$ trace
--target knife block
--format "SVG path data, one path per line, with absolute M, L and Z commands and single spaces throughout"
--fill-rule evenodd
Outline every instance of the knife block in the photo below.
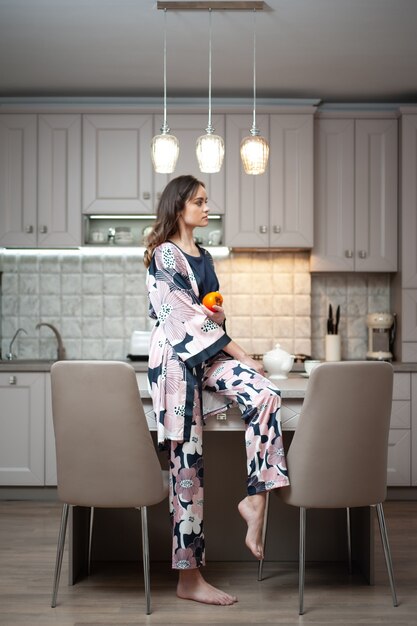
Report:
M 341 339 L 340 335 L 329 335 L 329 334 L 325 336 L 325 361 L 341 361 Z

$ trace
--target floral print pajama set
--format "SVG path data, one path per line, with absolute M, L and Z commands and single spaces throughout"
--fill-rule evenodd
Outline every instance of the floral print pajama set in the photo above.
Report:
M 192 269 L 192 259 L 170 241 L 156 247 L 147 275 L 150 316 L 156 320 L 152 333 L 150 345 L 148 378 L 158 430 L 158 441 L 161 445 L 168 441 L 170 450 L 170 509 L 173 531 L 172 568 L 177 569 L 195 568 L 205 564 L 203 521 L 203 470 L 202 439 L 204 418 L 237 402 L 246 426 L 245 436 L 247 459 L 247 490 L 249 495 L 289 485 L 283 446 L 279 412 L 281 401 L 279 390 L 263 376 L 221 351 L 231 340 L 223 328 L 207 317 L 201 304 L 203 298 L 201 277 Z M 211 291 L 219 289 L 211 256 L 205 249 L 200 248 L 201 259 L 211 274 Z

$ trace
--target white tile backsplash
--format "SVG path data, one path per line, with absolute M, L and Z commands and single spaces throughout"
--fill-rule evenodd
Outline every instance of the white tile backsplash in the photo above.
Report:
M 6 354 L 12 335 L 22 325 L 29 333 L 19 338 L 16 347 L 18 355 L 30 358 L 53 358 L 56 353 L 56 341 L 51 331 L 45 327 L 38 331 L 34 327 L 40 320 L 54 323 L 61 332 L 69 358 L 124 358 L 129 350 L 132 330 L 150 330 L 154 322 L 148 318 L 148 308 L 145 290 L 145 269 L 139 257 L 118 255 L 110 257 L 99 255 L 55 255 L 43 257 L 35 255 L 17 255 L 2 256 L 2 354 Z M 316 358 L 323 358 L 328 304 L 341 307 L 340 333 L 342 337 L 342 353 L 344 358 L 366 358 L 366 314 L 371 311 L 389 310 L 390 282 L 388 274 L 309 274 L 309 252 L 266 252 L 234 252 L 228 258 L 215 260 L 227 317 L 227 331 L 248 352 L 263 353 L 278 343 L 289 352 L 310 354 Z

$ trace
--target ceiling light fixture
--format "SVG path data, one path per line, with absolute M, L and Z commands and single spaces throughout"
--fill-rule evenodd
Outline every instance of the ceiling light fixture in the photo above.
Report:
M 211 108 L 211 83 L 212 37 L 212 11 L 209 7 L 209 85 L 208 102 L 209 106 L 208 113 L 208 125 L 206 129 L 206 134 L 199 137 L 196 143 L 196 154 L 201 173 L 215 173 L 219 172 L 222 166 L 224 155 L 224 142 L 221 136 L 214 134 L 215 129 L 212 125 Z
M 153 137 L 151 144 L 151 156 L 155 172 L 167 174 L 174 172 L 177 162 L 179 154 L 179 142 L 176 136 L 170 134 L 170 129 L 167 124 L 166 81 L 166 61 L 167 57 L 166 34 L 166 7 L 164 10 L 164 115 L 163 124 L 161 128 L 161 134 Z
M 253 40 L 253 123 L 250 132 L 250 136 L 245 137 L 241 142 L 240 153 L 245 173 L 252 175 L 264 174 L 267 166 L 269 154 L 269 146 L 267 140 L 260 135 L 260 131 L 256 126 L 256 10 L 254 7 Z

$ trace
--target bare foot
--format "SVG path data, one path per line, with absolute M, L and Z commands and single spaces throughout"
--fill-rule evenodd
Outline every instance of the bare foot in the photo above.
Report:
M 192 569 L 179 572 L 179 579 L 177 587 L 177 595 L 179 598 L 193 600 L 198 602 L 216 605 L 231 605 L 237 602 L 237 598 L 222 591 L 209 584 L 203 577 L 199 569 Z
M 245 543 L 249 549 L 257 559 L 262 560 L 263 556 L 262 533 L 266 500 L 265 493 L 261 493 L 245 497 L 239 504 L 238 507 L 239 512 L 248 525 Z

